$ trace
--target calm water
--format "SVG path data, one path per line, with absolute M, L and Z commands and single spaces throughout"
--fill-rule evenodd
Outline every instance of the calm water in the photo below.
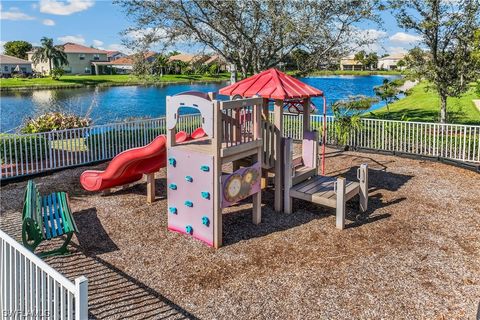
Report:
M 117 121 L 128 118 L 155 117 L 165 115 L 167 95 L 173 95 L 180 92 L 194 90 L 207 92 L 211 91 L 216 92 L 221 88 L 227 85 L 227 83 L 210 83 L 208 84 L 184 84 L 146 87 L 138 86 L 117 87 L 43 90 L 20 92 L 6 92 L 0 94 L 0 113 L 1 117 L 0 132 L 11 131 L 21 125 L 24 119 L 52 111 L 62 111 L 90 117 L 96 125 Z M 301 80 L 325 92 L 329 104 L 338 100 L 346 98 L 351 95 L 360 95 L 374 96 L 373 87 L 381 84 L 384 78 L 393 79 L 399 76 L 326 76 L 302 78 Z M 322 104 L 321 99 L 314 99 L 315 104 L 321 108 Z M 371 109 L 375 109 L 383 105 L 378 104 Z

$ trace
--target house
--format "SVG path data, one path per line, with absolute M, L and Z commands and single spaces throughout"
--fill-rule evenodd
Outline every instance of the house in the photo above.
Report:
M 107 49 L 107 57 L 108 61 L 113 61 L 118 59 L 121 58 L 127 57 L 127 55 L 119 51 L 108 51 Z
M 29 61 L 12 56 L 0 54 L 0 65 L 1 71 L 0 75 L 3 77 L 10 77 L 14 73 L 28 74 L 32 74 L 32 65 L 30 61 Z
M 67 74 L 99 74 L 94 65 L 94 62 L 108 61 L 107 55 L 107 51 L 89 47 L 73 43 L 65 43 L 62 47 L 67 56 L 68 64 L 62 67 Z M 50 69 L 48 61 L 47 61 L 36 64 L 33 63 L 33 70 L 43 74 L 50 74 Z M 34 50 L 27 53 L 29 61 L 32 61 L 32 57 L 35 51 Z
M 133 70 L 133 66 L 135 62 L 135 55 L 128 56 L 120 57 L 110 61 L 102 61 L 96 62 L 95 60 L 92 64 L 96 70 L 96 74 L 129 74 Z M 144 58 L 146 62 L 153 63 L 158 53 L 151 51 L 144 53 Z
M 210 56 L 203 64 L 209 66 L 214 64 L 218 65 L 219 69 L 219 71 L 226 71 L 227 69 L 227 63 L 224 58 L 219 55 L 213 54 L 215 55 Z
M 399 61 L 405 58 L 405 54 L 401 53 L 397 53 L 399 54 L 392 54 L 379 59 L 378 62 L 378 69 L 387 70 L 395 70 Z M 401 67 L 397 69 L 403 69 L 405 67 Z
M 354 55 L 351 55 L 340 59 L 340 70 L 351 71 L 360 71 L 364 68 L 363 67 L 362 63 L 356 60 L 355 61 Z

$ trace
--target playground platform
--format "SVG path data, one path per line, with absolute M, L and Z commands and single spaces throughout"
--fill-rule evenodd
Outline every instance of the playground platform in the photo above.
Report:
M 480 228 L 478 216 L 480 209 L 480 181 L 478 173 L 440 163 L 396 157 L 329 149 L 327 153 L 327 174 L 356 181 L 356 167 L 367 162 L 369 169 L 369 208 L 364 219 L 355 221 L 356 207 L 347 207 L 346 230 L 335 229 L 335 210 L 297 199 L 293 202 L 293 214 L 277 213 L 273 210 L 273 194 L 271 190 L 263 193 L 262 224 L 251 224 L 251 203 L 247 202 L 227 208 L 224 217 L 224 247 L 215 250 L 194 239 L 167 230 L 166 170 L 162 169 L 156 178 L 157 198 L 151 205 L 145 202 L 146 184 L 140 183 L 106 196 L 84 191 L 77 178 L 87 167 L 64 170 L 34 179 L 42 193 L 61 190 L 69 193 L 74 214 L 80 233 L 73 238 L 73 255 L 47 258 L 47 263 L 71 279 L 84 274 L 89 280 L 89 310 L 91 319 L 226 319 L 346 319 L 381 318 L 476 319 L 480 293 Z M 20 241 L 21 212 L 26 181 L 2 185 L 0 228 Z M 107 163 L 87 168 L 103 170 Z M 351 201 L 347 205 L 358 206 L 358 201 Z

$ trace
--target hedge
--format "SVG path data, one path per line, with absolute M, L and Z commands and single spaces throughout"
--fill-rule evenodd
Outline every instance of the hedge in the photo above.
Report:
M 29 160 L 33 157 L 39 160 L 46 159 L 48 150 L 48 141 L 42 136 L 38 135 L 0 134 L 0 160 L 4 163 L 18 163 L 25 162 L 27 155 Z

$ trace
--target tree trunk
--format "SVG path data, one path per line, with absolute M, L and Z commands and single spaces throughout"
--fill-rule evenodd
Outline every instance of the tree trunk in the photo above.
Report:
M 446 123 L 447 119 L 447 96 L 444 94 L 440 94 L 441 105 L 440 116 L 440 122 L 442 123 Z
M 52 60 L 53 59 L 49 58 L 49 72 L 51 76 L 52 74 Z

